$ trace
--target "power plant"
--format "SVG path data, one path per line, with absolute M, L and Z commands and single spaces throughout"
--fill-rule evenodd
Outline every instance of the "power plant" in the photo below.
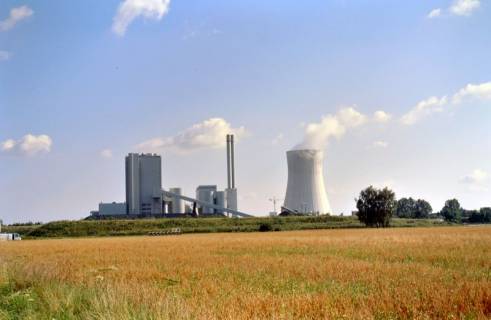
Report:
M 227 188 L 223 190 L 218 190 L 217 185 L 201 185 L 197 186 L 194 198 L 183 195 L 181 187 L 172 187 L 165 190 L 162 186 L 162 160 L 160 155 L 154 154 L 142 154 L 130 153 L 125 157 L 126 203 L 99 203 L 99 211 L 91 211 L 91 218 L 97 219 L 112 218 L 163 217 L 194 216 L 202 215 L 206 216 L 217 215 L 225 216 L 250 217 L 248 214 L 238 211 L 238 195 L 235 180 L 235 160 L 234 135 L 228 134 L 226 138 Z M 323 151 L 313 149 L 287 151 L 288 182 L 283 205 L 281 209 L 282 214 L 295 214 L 318 215 L 332 213 L 325 189 L 323 170 Z M 277 199 L 273 199 L 275 205 Z
M 196 188 L 196 198 L 183 196 L 181 188 L 176 187 L 170 188 L 166 191 L 162 187 L 162 163 L 161 156 L 156 154 L 141 154 L 131 153 L 126 156 L 125 161 L 126 203 L 99 203 L 99 211 L 91 211 L 91 218 L 153 217 L 160 217 L 181 216 L 185 214 L 196 216 L 201 215 L 227 215 L 243 217 L 251 216 L 237 210 L 237 191 L 235 183 L 234 137 L 231 133 L 226 137 L 227 149 L 227 188 L 223 191 L 217 190 L 217 185 L 201 185 Z M 185 202 L 189 203 L 186 207 Z
M 286 212 L 302 214 L 313 214 L 315 215 L 332 213 L 325 188 L 323 170 L 323 151 L 314 149 L 307 149 L 305 150 L 293 150 L 287 151 L 288 180 L 284 204 L 281 212 Z

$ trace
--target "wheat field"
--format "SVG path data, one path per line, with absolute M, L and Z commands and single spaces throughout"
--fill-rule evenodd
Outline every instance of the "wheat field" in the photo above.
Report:
M 160 237 L 129 237 L 35 240 L 0 243 L 0 319 L 299 319 L 487 319 L 491 317 L 491 227 L 441 227 L 436 228 L 361 229 L 257 233 L 200 234 Z

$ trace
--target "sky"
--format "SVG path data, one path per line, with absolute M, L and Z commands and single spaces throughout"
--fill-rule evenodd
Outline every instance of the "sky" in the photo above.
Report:
M 481 0 L 367 1 L 324 0 L 320 1 L 130 0 L 39 1 L 1 0 L 0 5 L 0 216 L 6 223 L 84 218 L 101 202 L 124 201 L 124 156 L 130 152 L 157 152 L 163 156 L 163 188 L 182 187 L 185 195 L 193 196 L 199 184 L 214 184 L 226 188 L 225 134 L 236 134 L 236 177 L 240 211 L 262 216 L 273 210 L 272 196 L 283 200 L 287 181 L 286 151 L 295 148 L 319 148 L 325 151 L 324 176 L 333 214 L 351 214 L 359 191 L 370 185 L 392 188 L 398 197 L 426 198 L 437 212 L 447 199 L 457 198 L 467 210 L 491 205 L 491 3 Z

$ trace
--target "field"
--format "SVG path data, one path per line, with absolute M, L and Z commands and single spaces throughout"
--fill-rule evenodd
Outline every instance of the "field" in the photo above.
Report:
M 162 237 L 119 237 L 37 240 L 14 242 L 0 242 L 0 319 L 248 319 L 252 318 L 285 319 L 353 318 L 396 319 L 486 319 L 491 317 L 491 227 L 464 227 L 317 230 L 258 233 L 232 233 L 192 234 Z

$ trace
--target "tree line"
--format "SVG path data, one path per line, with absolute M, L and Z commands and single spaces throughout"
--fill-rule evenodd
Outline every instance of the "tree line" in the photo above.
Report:
M 371 186 L 361 191 L 359 197 L 355 200 L 358 211 L 356 213 L 360 221 L 368 226 L 377 227 L 388 227 L 393 216 L 401 218 L 421 219 L 436 218 L 444 219 L 445 221 L 457 223 L 491 223 L 491 207 L 485 207 L 478 210 L 467 210 L 463 209 L 457 199 L 451 199 L 446 201 L 442 209 L 438 213 L 433 213 L 433 209 L 428 201 L 423 199 L 403 198 L 397 200 L 394 192 L 388 188 L 378 189 Z

